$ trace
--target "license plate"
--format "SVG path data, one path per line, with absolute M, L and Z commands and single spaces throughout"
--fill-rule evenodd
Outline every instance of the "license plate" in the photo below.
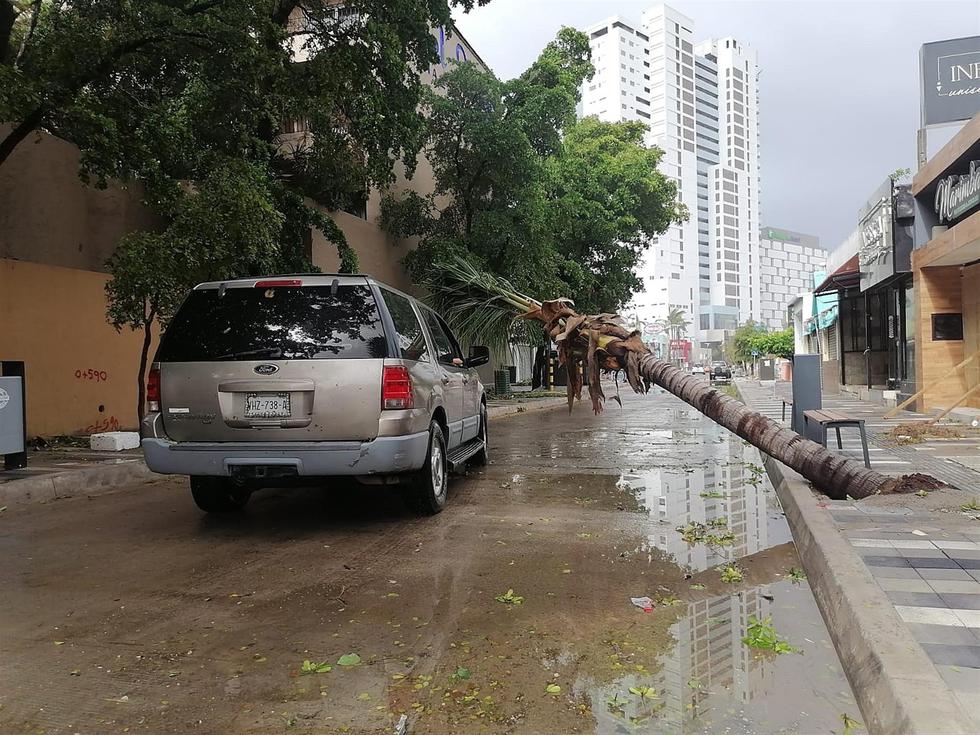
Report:
M 287 417 L 291 416 L 290 405 L 290 395 L 286 393 L 247 393 L 245 400 L 245 418 L 274 418 Z

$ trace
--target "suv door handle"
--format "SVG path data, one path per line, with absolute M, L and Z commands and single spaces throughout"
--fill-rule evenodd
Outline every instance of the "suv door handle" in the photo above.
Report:
M 450 377 L 446 375 L 441 376 L 441 381 L 444 385 L 449 383 L 450 381 Z

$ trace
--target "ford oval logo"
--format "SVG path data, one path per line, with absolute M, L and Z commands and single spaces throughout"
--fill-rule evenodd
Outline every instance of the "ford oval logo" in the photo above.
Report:
M 279 366 L 272 364 L 261 364 L 254 367 L 254 372 L 261 375 L 271 375 L 279 371 Z

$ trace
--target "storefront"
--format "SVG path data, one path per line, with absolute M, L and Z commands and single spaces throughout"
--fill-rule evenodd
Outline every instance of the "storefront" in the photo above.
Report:
M 913 305 L 916 332 L 915 359 L 919 388 L 925 390 L 918 400 L 920 411 L 958 406 L 980 408 L 980 115 L 976 115 L 915 175 L 912 187 L 915 204 L 915 248 L 911 258 L 916 298 Z
M 889 176 L 877 189 L 859 213 L 860 248 L 858 252 L 860 271 L 860 292 L 862 301 L 853 312 L 861 311 L 865 323 L 862 330 L 866 336 L 861 348 L 865 359 L 864 380 L 868 389 L 898 390 L 899 398 L 911 396 L 915 391 L 914 289 L 911 268 L 911 255 L 914 239 L 914 203 L 909 185 L 896 185 Z

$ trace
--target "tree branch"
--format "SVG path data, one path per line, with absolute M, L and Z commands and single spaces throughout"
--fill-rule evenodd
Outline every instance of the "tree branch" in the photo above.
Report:
M 110 72 L 115 64 L 124 57 L 158 41 L 163 39 L 159 36 L 144 36 L 120 45 L 114 49 L 97 65 L 90 72 L 80 76 L 65 86 L 62 92 L 47 102 L 39 104 L 16 125 L 0 143 L 0 167 L 2 167 L 13 151 L 29 134 L 40 126 L 51 113 L 70 102 L 82 88 Z
M 12 65 L 16 69 L 35 31 L 40 13 L 42 0 L 34 0 L 31 9 L 31 15 L 30 24 L 27 32 L 22 40 L 17 54 Z

